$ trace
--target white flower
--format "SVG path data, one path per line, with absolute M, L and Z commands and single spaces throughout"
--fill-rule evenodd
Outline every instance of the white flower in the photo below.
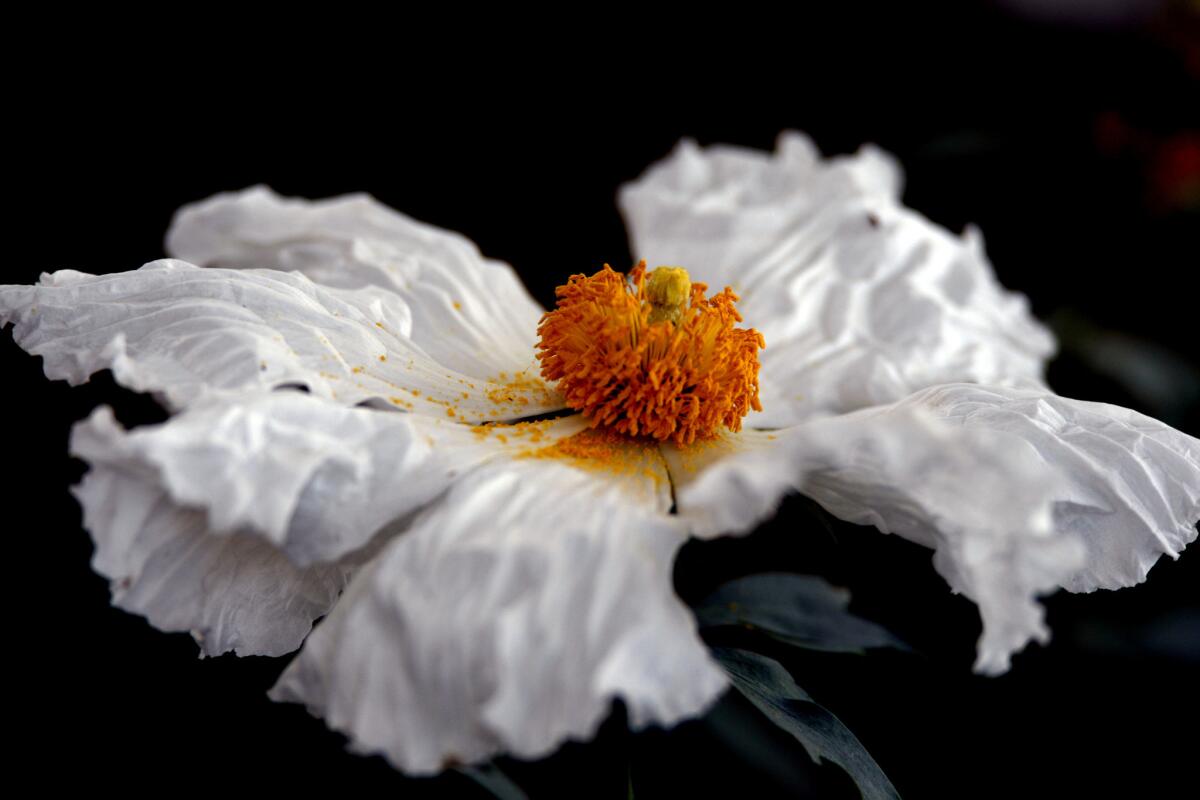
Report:
M 317 202 L 284 200 L 262 187 L 217 197 L 180 211 L 168 238 L 173 259 L 106 277 L 61 270 L 34 286 L 0 286 L 0 324 L 13 321 L 17 343 L 44 358 L 46 376 L 78 383 L 107 367 L 122 385 L 153 394 L 176 415 L 162 425 L 123 431 L 105 407 L 75 428 L 71 450 L 91 466 L 77 493 L 96 546 L 95 567 L 112 581 L 113 602 L 164 630 L 192 631 L 205 654 L 283 654 L 301 648 L 271 694 L 305 704 L 362 749 L 418 774 L 504 752 L 533 758 L 593 731 L 617 696 L 636 726 L 671 723 L 700 713 L 727 685 L 671 587 L 672 559 L 685 537 L 747 531 L 796 489 L 847 521 L 872 524 L 934 549 L 938 572 L 979 605 L 984 623 L 977 668 L 1004 671 L 1013 652 L 1048 635 L 1036 597 L 1056 588 L 1085 591 L 1139 583 L 1162 553 L 1176 556 L 1195 536 L 1200 510 L 1200 442 L 1130 410 L 1058 397 L 1040 381 L 1054 342 L 1018 297 L 997 285 L 976 231 L 957 239 L 899 204 L 899 169 L 876 149 L 822 162 L 806 139 L 789 133 L 774 155 L 686 143 L 620 194 L 636 253 L 656 264 L 678 264 L 713 287 L 733 286 L 746 322 L 766 336 L 759 379 L 763 411 L 746 416 L 745 429 L 696 446 L 608 442 L 594 450 L 577 446 L 587 421 L 575 414 L 524 425 L 477 427 L 563 409 L 559 394 L 534 376 L 539 309 L 507 265 L 483 259 L 466 238 L 414 222 L 361 195 Z

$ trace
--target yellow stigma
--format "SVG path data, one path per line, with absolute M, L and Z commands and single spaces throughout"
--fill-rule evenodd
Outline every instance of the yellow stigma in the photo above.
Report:
M 557 308 L 544 314 L 539 324 L 541 376 L 555 382 L 567 405 L 583 413 L 593 426 L 632 436 L 646 436 L 683 444 L 716 436 L 722 428 L 740 430 L 742 417 L 752 408 L 759 411 L 757 351 L 765 345 L 758 331 L 733 327 L 742 320 L 735 307 L 736 296 L 729 287 L 711 298 L 705 296 L 707 285 L 691 282 L 685 269 L 663 266 L 647 275 L 642 261 L 625 277 L 606 266 L 592 276 L 574 275 L 556 290 Z
M 645 294 L 651 305 L 649 320 L 650 324 L 667 321 L 677 325 L 691 296 L 691 282 L 686 270 L 681 267 L 658 267 L 647 275 Z

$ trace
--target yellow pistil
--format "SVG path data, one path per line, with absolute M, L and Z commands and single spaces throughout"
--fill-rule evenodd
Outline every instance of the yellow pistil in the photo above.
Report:
M 691 296 L 691 281 L 685 269 L 677 267 L 660 267 L 650 272 L 646 280 L 646 297 L 652 306 L 648 320 L 650 324 L 667 321 L 677 325 Z
M 707 300 L 705 283 L 692 283 L 682 267 L 661 267 L 646 275 L 644 261 L 632 270 L 627 280 L 608 266 L 591 276 L 575 275 L 556 290 L 558 308 L 544 315 L 539 325 L 541 373 L 548 380 L 555 381 L 568 406 L 582 412 L 593 425 L 623 434 L 684 443 L 715 437 L 723 427 L 737 431 L 749 409 L 762 410 L 758 397 L 758 350 L 765 346 L 760 332 L 733 327 L 742 320 L 734 305 L 737 296 L 728 288 Z

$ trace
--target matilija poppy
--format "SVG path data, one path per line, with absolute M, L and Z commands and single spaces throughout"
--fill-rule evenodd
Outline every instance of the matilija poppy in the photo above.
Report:
M 974 230 L 956 238 L 899 204 L 899 168 L 875 149 L 824 161 L 802 135 L 785 134 L 774 154 L 686 143 L 620 193 L 636 254 L 668 269 L 577 276 L 559 290 L 559 309 L 544 315 L 507 265 L 484 259 L 466 238 L 413 221 L 361 195 L 316 202 L 282 199 L 264 187 L 218 196 L 180 211 L 167 238 L 172 259 L 106 277 L 59 270 L 35 286 L 0 286 L 0 323 L 15 322 L 15 341 L 43 359 L 47 377 L 79 383 L 106 367 L 123 386 L 151 393 L 174 414 L 166 423 L 124 431 L 104 406 L 74 428 L 71 450 L 91 467 L 76 493 L 97 548 L 93 566 L 111 580 L 114 603 L 167 631 L 191 631 L 205 654 L 297 654 L 270 694 L 303 703 L 364 752 L 380 752 L 401 769 L 422 774 L 504 752 L 533 758 L 593 731 L 618 697 L 635 727 L 698 716 L 728 685 L 671 585 L 672 558 L 685 538 L 748 531 L 790 491 L 805 493 L 841 519 L 873 525 L 934 549 L 934 564 L 952 588 L 977 602 L 984 622 L 976 669 L 1000 673 L 1017 649 L 1048 636 L 1037 594 L 1135 585 L 1163 553 L 1175 556 L 1195 537 L 1200 508 L 1200 442 L 1134 411 L 1056 396 L 1041 380 L 1054 340 L 996 280 Z

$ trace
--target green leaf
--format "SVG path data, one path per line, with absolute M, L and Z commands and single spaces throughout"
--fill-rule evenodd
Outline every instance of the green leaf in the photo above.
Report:
M 485 763 L 474 766 L 460 767 L 458 771 L 475 782 L 499 800 L 529 800 L 528 796 L 497 766 L 493 763 Z
M 796 738 L 814 761 L 829 760 L 844 769 L 857 786 L 864 800 L 896 800 L 899 795 L 884 773 L 849 729 L 830 712 L 815 702 L 803 689 L 798 686 L 784 667 L 777 662 L 761 655 L 738 649 L 715 648 L 712 653 L 729 675 L 734 686 L 773 723 Z
M 826 651 L 860 653 L 869 648 L 890 647 L 907 650 L 908 646 L 881 626 L 853 615 L 847 609 L 851 597 L 846 590 L 835 588 L 819 577 L 784 573 L 764 573 L 738 579 L 723 585 L 696 607 L 695 611 L 700 627 L 737 626 L 759 630 L 775 639 L 791 645 Z

